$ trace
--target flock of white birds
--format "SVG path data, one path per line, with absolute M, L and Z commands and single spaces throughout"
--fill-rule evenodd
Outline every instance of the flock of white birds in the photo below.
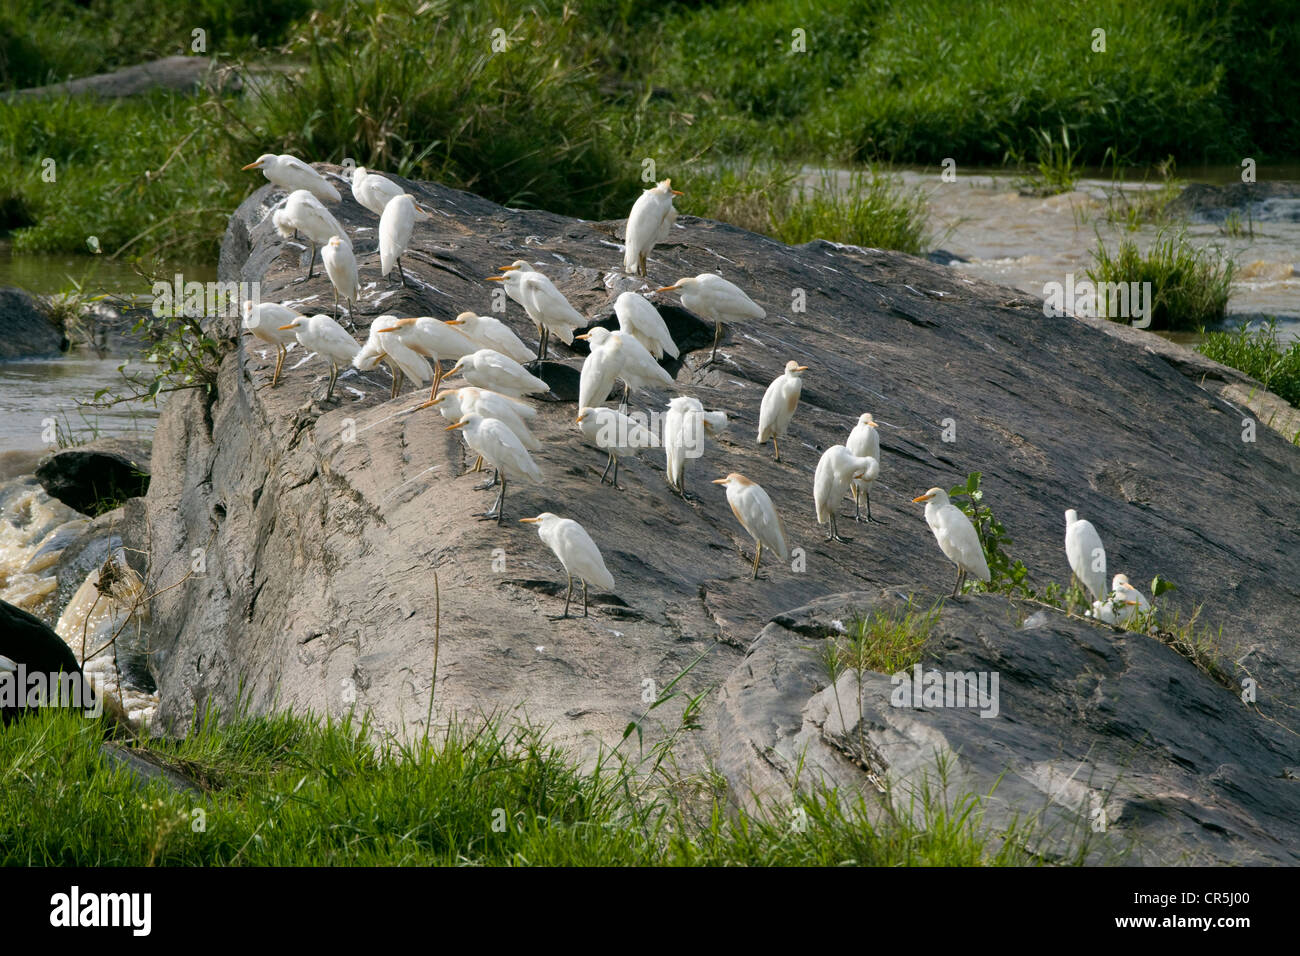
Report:
M 478 458 L 474 471 L 490 464 L 499 490 L 494 506 L 481 516 L 502 521 L 507 487 L 512 482 L 544 483 L 542 472 L 530 454 L 542 446 L 528 427 L 538 412 L 528 397 L 549 393 L 549 385 L 525 366 L 545 359 L 552 335 L 567 345 L 582 339 L 591 349 L 580 370 L 577 426 L 587 441 L 609 454 L 602 483 L 612 467 L 616 487 L 619 458 L 657 443 L 643 423 L 625 413 L 633 392 L 648 386 L 672 387 L 675 381 L 658 360 L 680 352 L 656 306 L 636 292 L 622 292 L 613 304 L 618 330 L 596 326 L 577 334 L 590 324 L 545 274 L 519 259 L 492 277 L 532 320 L 539 336 L 536 354 L 500 319 L 465 311 L 449 322 L 430 317 L 376 316 L 364 345 L 328 314 L 306 316 L 278 303 L 243 303 L 243 328 L 278 351 L 271 387 L 279 382 L 287 347 L 296 342 L 331 365 L 325 400 L 330 401 L 341 368 L 373 369 L 382 361 L 392 370 L 392 398 L 406 378 L 420 386 L 432 379 L 430 398 L 418 408 L 437 407 Z M 265 154 L 249 165 L 289 194 L 272 212 L 273 225 L 283 237 L 304 237 L 312 246 L 306 278 L 312 278 L 318 248 L 335 294 L 335 312 L 341 297 L 351 313 L 360 296 L 359 269 L 350 239 L 324 203 L 341 201 L 339 191 L 310 165 L 290 155 Z M 878 423 L 864 412 L 844 442 L 826 449 L 816 467 L 813 492 L 817 522 L 828 527 L 827 540 L 842 541 L 836 521 L 844 497 L 852 496 L 855 520 L 871 521 L 870 491 L 881 470 Z M 1125 624 L 1150 605 L 1121 573 L 1105 588 L 1105 552 L 1094 526 L 1067 510 L 1066 553 L 1073 574 L 1093 597 L 1091 615 L 1109 624 Z M 380 275 L 387 277 L 395 267 L 404 286 L 401 258 L 409 247 L 415 223 L 433 215 L 396 183 L 360 166 L 351 173 L 351 191 L 358 204 L 378 216 Z M 546 512 L 520 521 L 533 524 L 565 569 L 569 584 L 562 616 L 567 618 L 576 579 L 583 584 L 583 615 L 588 614 L 587 585 L 611 592 L 616 585 L 591 534 L 576 521 Z M 925 518 L 942 552 L 957 568 L 954 596 L 960 593 L 968 574 L 987 584 L 991 576 L 979 537 L 968 516 L 937 486 L 912 501 L 925 504 Z M 727 428 L 726 413 L 706 410 L 698 399 L 681 395 L 670 400 L 661 438 L 669 484 L 686 499 L 686 459 L 702 455 L 704 439 Z M 724 324 L 765 318 L 766 313 L 735 284 L 707 272 L 655 290 L 679 293 L 682 307 L 715 324 L 710 363 L 715 362 Z M 766 490 L 744 475 L 733 472 L 717 479 L 737 520 L 755 541 L 754 579 L 765 547 L 786 561 L 790 551 L 781 517 Z M 664 180 L 637 198 L 626 225 L 623 271 L 645 277 L 648 254 L 667 238 L 678 217 L 670 180 Z M 771 442 L 775 459 L 798 406 L 805 367 L 791 360 L 767 388 L 761 402 L 757 442 Z M 604 405 L 619 381 L 624 385 L 620 410 Z M 468 385 L 440 391 L 443 378 L 460 374 Z M 445 377 L 442 361 L 455 363 Z

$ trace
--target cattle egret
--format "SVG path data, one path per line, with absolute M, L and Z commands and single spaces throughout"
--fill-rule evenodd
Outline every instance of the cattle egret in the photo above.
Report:
M 588 582 L 606 591 L 613 591 L 614 581 L 604 563 L 601 553 L 586 530 L 577 522 L 571 519 L 561 518 L 551 512 L 543 512 L 535 517 L 520 519 L 524 523 L 536 524 L 541 538 L 562 563 L 568 578 L 568 587 L 564 611 L 560 618 L 567 618 L 575 576 L 583 583 L 583 617 L 588 616 Z
M 387 178 L 369 171 L 364 167 L 359 166 L 352 172 L 351 189 L 354 199 L 365 208 L 378 216 L 382 215 L 389 201 L 404 194 L 404 189 Z
M 734 472 L 712 482 L 726 486 L 727 499 L 733 513 L 742 526 L 754 539 L 757 545 L 753 568 L 753 579 L 757 579 L 762 550 L 765 545 L 775 552 L 783 562 L 789 556 L 783 525 L 770 498 L 761 486 L 742 475 Z
M 384 331 L 393 332 L 408 348 L 432 361 L 434 365 L 430 399 L 435 398 L 443 378 L 441 362 L 445 359 L 454 362 L 476 351 L 476 346 L 451 324 L 429 316 L 399 319 L 388 323 Z
M 299 316 L 288 324 L 280 327 L 280 331 L 294 329 L 299 342 L 303 348 L 320 356 L 331 363 L 331 370 L 325 400 L 330 401 L 340 367 L 350 364 L 359 350 L 359 346 L 349 333 L 345 330 L 329 315 L 319 314 L 309 317 Z
M 622 331 L 611 331 L 598 325 L 589 332 L 575 337 L 591 342 L 592 352 L 584 366 L 585 373 L 589 362 L 593 364 L 591 393 L 585 396 L 581 394 L 582 379 L 580 379 L 580 405 L 597 405 L 608 396 L 608 387 L 601 393 L 609 376 L 625 381 L 624 405 L 633 391 L 651 384 L 668 387 L 674 384 L 672 376 L 658 364 L 648 350 L 630 334 Z M 597 369 L 601 376 L 597 380 Z
M 1093 602 L 1091 616 L 1109 624 L 1126 626 L 1137 616 L 1144 616 L 1150 613 L 1151 605 L 1144 595 L 1130 583 L 1126 575 L 1117 573 L 1112 580 L 1111 593 L 1105 601 L 1097 600 Z
M 460 372 L 469 384 L 518 398 L 530 394 L 544 394 L 550 390 L 546 382 L 530 373 L 519 363 L 491 349 L 481 349 L 461 358 L 446 377 Z
M 685 499 L 689 498 L 684 487 L 685 463 L 690 458 L 699 458 L 702 454 L 706 435 L 715 436 L 727 428 L 727 415 L 720 411 L 709 412 L 704 410 L 700 400 L 691 397 L 680 396 L 670 400 L 663 428 L 663 442 L 666 459 L 666 473 L 670 486 Z
M 624 271 L 642 276 L 647 274 L 646 261 L 655 244 L 665 241 L 678 217 L 678 213 L 673 204 L 673 197 L 683 194 L 671 188 L 671 180 L 665 179 L 652 188 L 646 190 L 637 198 L 628 217 L 625 234 Z
M 289 154 L 265 154 L 242 168 L 243 170 L 260 169 L 272 184 L 287 191 L 306 190 L 322 201 L 339 202 L 341 197 L 337 190 L 319 173 L 306 163 Z
M 1066 526 L 1065 547 L 1069 564 L 1076 579 L 1097 599 L 1103 599 L 1106 594 L 1106 556 L 1100 537 L 1091 522 L 1078 519 L 1076 510 L 1070 509 L 1065 512 Z
M 554 335 L 566 344 L 572 344 L 574 331 L 588 324 L 588 320 L 576 310 L 548 277 L 530 267 L 526 269 L 516 263 L 502 268 L 504 275 L 488 277 L 486 281 L 498 281 L 503 283 L 508 295 L 521 304 L 538 329 L 539 337 L 538 361 L 545 359 L 550 335 Z
M 544 481 L 541 471 L 512 430 L 499 420 L 470 414 L 450 426 L 446 430 L 462 429 L 466 444 L 496 470 L 500 484 L 500 493 L 492 510 L 477 515 L 486 518 L 496 518 L 498 525 L 502 522 L 505 496 L 509 480 L 528 481 L 540 484 Z
M 522 363 L 531 361 L 534 357 L 531 351 L 507 325 L 494 317 L 467 311 L 460 313 L 454 320 L 450 320 L 445 324 L 455 327 L 467 339 L 474 344 L 474 349 L 489 348 Z
M 590 333 L 576 337 L 590 342 L 591 348 L 581 367 L 580 374 L 578 408 L 598 406 L 607 399 L 621 370 L 624 354 L 609 341 L 608 330 L 599 327 L 599 332 L 595 329 Z
M 658 361 L 666 354 L 673 358 L 679 357 L 679 350 L 657 309 L 645 298 L 634 292 L 624 292 L 615 300 L 614 309 L 621 331 L 632 336 Z
M 854 455 L 845 445 L 834 445 L 827 449 L 818 462 L 814 479 L 814 500 L 816 517 L 819 524 L 829 524 L 828 540 L 847 541 L 838 534 L 836 521 L 839 504 L 849 489 L 852 481 L 869 476 L 873 480 L 879 468 L 876 458 Z
M 392 330 L 390 323 L 394 320 L 392 316 L 378 316 L 371 325 L 368 340 L 353 360 L 353 365 L 361 371 L 373 369 L 382 360 L 389 365 L 393 379 L 390 398 L 396 398 L 404 377 L 420 385 L 433 374 L 424 358 L 411 349 Z
M 338 310 L 338 299 L 341 295 L 348 302 L 349 314 L 353 311 L 355 301 L 359 298 L 360 289 L 357 263 L 351 245 L 344 243 L 337 235 L 332 237 L 322 249 L 322 258 L 326 271 L 335 291 L 335 309 Z
M 285 326 L 302 316 L 294 310 L 279 304 L 269 303 L 255 303 L 246 299 L 242 304 L 243 320 L 242 327 L 260 340 L 277 348 L 277 358 L 271 386 L 275 387 L 281 372 L 288 346 L 297 342 L 296 330 Z
M 631 417 L 603 406 L 591 407 L 583 406 L 576 420 L 585 438 L 597 447 L 608 453 L 608 461 L 600 479 L 603 484 L 612 464 L 613 468 L 612 484 L 616 489 L 620 456 L 634 454 L 637 450 L 650 447 L 654 444 L 654 437 L 646 427 Z
M 925 518 L 945 556 L 956 565 L 958 572 L 952 596 L 960 595 L 967 573 L 973 573 L 977 578 L 986 583 L 990 581 L 990 574 L 978 535 L 969 518 L 949 500 L 948 494 L 941 488 L 933 487 L 924 494 L 913 499 L 916 503 L 925 502 Z
M 541 443 L 529 430 L 526 422 L 536 416 L 536 410 L 526 402 L 484 389 L 467 386 L 457 389 L 446 390 L 418 407 L 437 407 L 444 417 L 454 422 L 471 414 L 499 420 L 513 432 L 527 450 L 534 451 L 541 449 Z
M 518 277 L 510 281 L 508 274 L 503 276 L 490 278 L 489 281 L 501 281 L 508 297 L 514 301 L 522 307 L 524 306 L 522 288 Z M 532 265 L 525 260 L 516 260 L 510 265 L 498 268 L 498 272 L 507 273 L 517 271 L 521 273 L 536 271 Z
M 312 247 L 308 271 L 306 278 L 310 279 L 313 275 L 317 247 L 325 244 L 333 237 L 339 237 L 342 242 L 351 246 L 343 227 L 312 193 L 302 188 L 290 194 L 285 201 L 284 207 L 273 214 L 273 223 L 280 234 L 285 236 L 290 228 L 302 233 L 309 241 Z
M 757 442 L 762 443 L 772 440 L 776 460 L 780 461 L 778 438 L 785 436 L 798 404 L 802 387 L 802 374 L 808 368 L 790 360 L 785 367 L 785 372 L 772 381 L 766 390 L 761 403 Z
M 880 453 L 878 426 L 871 413 L 863 413 L 846 441 L 846 446 L 850 452 L 861 457 L 872 457 L 879 463 Z M 855 521 L 861 521 L 861 503 L 865 499 L 867 510 L 866 522 L 873 522 L 870 507 L 870 489 L 878 472 L 878 466 L 874 475 L 854 479 L 850 487 L 855 506 Z
M 662 292 L 680 290 L 682 305 L 687 309 L 715 322 L 715 335 L 710 363 L 715 362 L 724 322 L 765 318 L 766 312 L 734 284 L 715 274 L 705 273 L 692 278 L 680 278 L 675 284 L 656 290 Z
M 415 222 L 429 218 L 431 214 L 417 203 L 411 194 L 404 193 L 390 200 L 383 210 L 378 228 L 381 274 L 386 277 L 396 265 L 401 285 L 406 286 L 400 258 L 408 249 Z

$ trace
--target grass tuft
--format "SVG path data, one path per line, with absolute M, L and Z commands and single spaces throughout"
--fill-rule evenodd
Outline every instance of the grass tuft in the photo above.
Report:
M 1095 283 L 1149 282 L 1151 287 L 1151 330 L 1192 330 L 1222 320 L 1225 313 L 1235 266 L 1226 253 L 1216 249 L 1198 249 L 1187 240 L 1184 234 L 1162 230 L 1144 255 L 1135 241 L 1122 239 L 1113 255 L 1100 240 L 1093 254 L 1095 265 L 1087 271 L 1088 278 Z M 1105 297 L 1098 296 L 1098 314 L 1105 314 L 1109 303 Z M 1128 321 L 1128 317 L 1113 317 L 1118 321 Z
M 1196 349 L 1213 360 L 1241 371 L 1257 380 L 1267 389 L 1275 393 L 1293 406 L 1300 407 L 1300 341 L 1294 341 L 1284 348 L 1279 344 L 1275 317 L 1269 317 L 1265 323 L 1253 329 L 1245 321 L 1234 331 L 1214 331 L 1206 333 Z

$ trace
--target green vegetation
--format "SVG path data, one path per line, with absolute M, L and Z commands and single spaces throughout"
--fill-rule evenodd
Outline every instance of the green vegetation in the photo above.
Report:
M 1144 255 L 1135 241 L 1121 239 L 1117 251 L 1112 255 L 1100 238 L 1094 256 L 1095 265 L 1086 274 L 1095 283 L 1149 282 L 1151 287 L 1151 329 L 1193 330 L 1224 318 L 1234 269 L 1233 261 L 1221 250 L 1196 248 L 1181 234 L 1162 230 Z M 1098 314 L 1106 315 L 1109 300 L 1099 295 L 1097 303 Z M 1128 321 L 1127 317 L 1116 320 Z
M 982 796 L 948 797 L 941 780 L 912 797 L 866 803 L 826 793 L 798 798 L 797 807 L 753 813 L 727 811 L 725 790 L 714 776 L 647 788 L 634 764 L 607 755 L 587 770 L 530 728 L 455 727 L 429 741 L 376 743 L 365 721 L 322 722 L 303 715 L 241 717 L 223 725 L 210 714 L 183 740 L 152 738 L 133 746 L 196 782 L 196 792 L 177 792 L 159 780 L 143 785 L 101 751 L 102 725 L 59 711 L 26 717 L 0 732 L 0 865 L 821 865 L 1021 865 L 1042 862 L 1034 853 L 1041 835 L 1030 822 L 996 833 L 984 825 Z
M 1294 341 L 1284 349 L 1279 345 L 1276 329 L 1276 319 L 1270 317 L 1266 323 L 1252 330 L 1245 321 L 1234 331 L 1208 331 L 1196 349 L 1209 358 L 1239 370 L 1259 381 L 1263 386 L 1294 406 L 1300 407 L 1300 341 Z
M 1049 130 L 1038 130 L 1032 131 L 1036 141 L 1036 160 L 1033 166 L 1033 171 L 1018 182 L 1019 188 L 1025 193 L 1041 196 L 1050 196 L 1072 191 L 1082 172 L 1077 162 L 1081 147 L 1071 147 L 1069 129 L 1062 124 L 1059 141 Z M 1012 151 L 1009 155 L 1021 166 L 1026 162 L 1022 155 Z
M 953 504 L 964 512 L 971 521 L 979 537 L 990 572 L 990 582 L 968 581 L 967 588 L 1005 593 L 1010 596 L 1038 597 L 1028 583 L 1028 570 L 1020 560 L 1011 558 L 1005 548 L 1012 543 L 1004 526 L 996 517 L 989 506 L 983 503 L 984 493 L 981 487 L 982 472 L 970 472 L 966 482 L 949 489 L 949 497 Z
M 849 621 L 843 634 L 830 633 L 824 651 L 828 674 L 833 682 L 846 669 L 858 672 L 871 671 L 890 674 L 909 669 L 921 660 L 923 650 L 941 608 L 939 603 L 925 612 L 909 604 L 902 614 L 880 609 Z

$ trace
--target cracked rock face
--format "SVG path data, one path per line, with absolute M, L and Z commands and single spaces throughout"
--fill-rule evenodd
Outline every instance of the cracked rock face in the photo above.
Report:
M 686 217 L 649 259 L 649 289 L 710 270 L 736 283 L 767 311 L 767 319 L 728 327 L 719 365 L 703 368 L 713 328 L 682 309 L 674 293 L 653 296 L 683 351 L 674 388 L 638 391 L 632 408 L 662 411 L 680 393 L 727 412 L 730 426 L 687 465 L 688 502 L 667 488 L 661 449 L 622 460 L 619 491 L 596 482 L 606 456 L 581 441 L 573 399 L 583 349 L 555 343 L 541 374 L 552 388 L 535 421 L 544 486 L 510 485 L 504 527 L 473 517 L 493 502 L 448 423 L 410 387 L 392 401 L 385 370 L 343 375 L 333 403 L 321 403 L 327 367 L 294 348 L 273 391 L 274 352 L 246 336 L 224 359 L 215 403 L 182 392 L 168 403 L 156 431 L 149 504 L 152 589 L 178 584 L 154 600 L 152 645 L 163 721 L 183 727 L 196 706 L 298 707 L 336 714 L 367 708 L 385 731 L 420 733 L 429 703 L 437 602 L 441 610 L 436 721 L 487 713 L 536 721 L 584 756 L 617 740 L 658 691 L 707 650 L 679 687 L 690 695 L 712 687 L 704 732 L 689 736 L 683 764 L 714 763 L 728 776 L 736 799 L 789 796 L 788 764 L 807 746 L 825 779 L 874 790 L 882 774 L 914 782 L 940 749 L 957 753 L 956 778 L 984 791 L 1006 769 L 999 797 L 1029 813 L 1043 808 L 1056 781 L 1069 780 L 1053 812 L 1069 817 L 1094 790 L 1111 789 L 1111 836 L 1144 839 L 1143 859 L 1289 860 L 1281 819 L 1298 819 L 1295 742 L 1159 642 L 1060 619 L 1034 627 L 1001 597 L 979 596 L 947 605 L 925 666 L 1002 669 L 999 716 L 890 708 L 887 677 L 864 678 L 861 715 L 832 711 L 808 635 L 786 625 L 815 602 L 889 589 L 928 606 L 951 588 L 953 569 L 939 551 L 912 496 L 983 472 L 985 496 L 1038 585 L 1067 579 L 1063 512 L 1072 506 L 1099 528 L 1112 568 L 1144 583 L 1158 572 L 1181 586 L 1166 599 L 1186 613 L 1194 606 L 1250 652 L 1251 672 L 1275 702 L 1293 700 L 1300 664 L 1294 633 L 1300 572 L 1298 451 L 1262 425 L 1253 443 L 1241 442 L 1241 410 L 1219 396 L 1222 368 L 1139 332 L 1044 314 L 1036 301 L 905 255 L 817 242 L 794 248 L 724 225 Z M 620 223 L 592 223 L 507 208 L 433 184 L 402 182 L 435 215 L 419 224 L 403 263 L 411 288 L 377 275 L 376 220 L 348 195 L 331 210 L 350 231 L 361 271 L 358 341 L 374 317 L 494 312 L 495 269 L 522 257 L 547 273 L 581 313 L 607 325 L 618 293 L 644 284 L 621 274 Z M 307 312 L 329 311 L 334 296 L 323 274 L 303 284 L 305 249 L 278 236 L 265 214 L 282 196 L 263 186 L 232 217 L 220 259 L 222 281 L 261 281 L 261 296 Z M 817 459 L 869 410 L 881 424 L 882 468 L 871 498 L 876 524 L 839 523 L 850 543 L 827 543 L 813 513 L 812 480 Z M 615 594 L 592 594 L 591 617 L 558 621 L 565 581 L 559 563 L 521 518 L 547 510 L 580 521 L 595 539 L 616 582 Z M 761 483 L 781 511 L 793 553 L 785 565 L 765 553 L 759 581 L 750 581 L 751 542 L 711 480 L 733 470 Z M 790 358 L 810 367 L 780 462 L 754 440 L 762 392 Z M 501 315 L 528 344 L 537 342 L 531 323 L 512 301 Z M 1260 697 L 1259 709 L 1290 725 L 1293 711 Z M 651 716 L 671 725 L 680 709 L 667 705 Z M 212 330 L 236 341 L 236 318 Z M 840 701 L 860 698 L 841 678 Z

